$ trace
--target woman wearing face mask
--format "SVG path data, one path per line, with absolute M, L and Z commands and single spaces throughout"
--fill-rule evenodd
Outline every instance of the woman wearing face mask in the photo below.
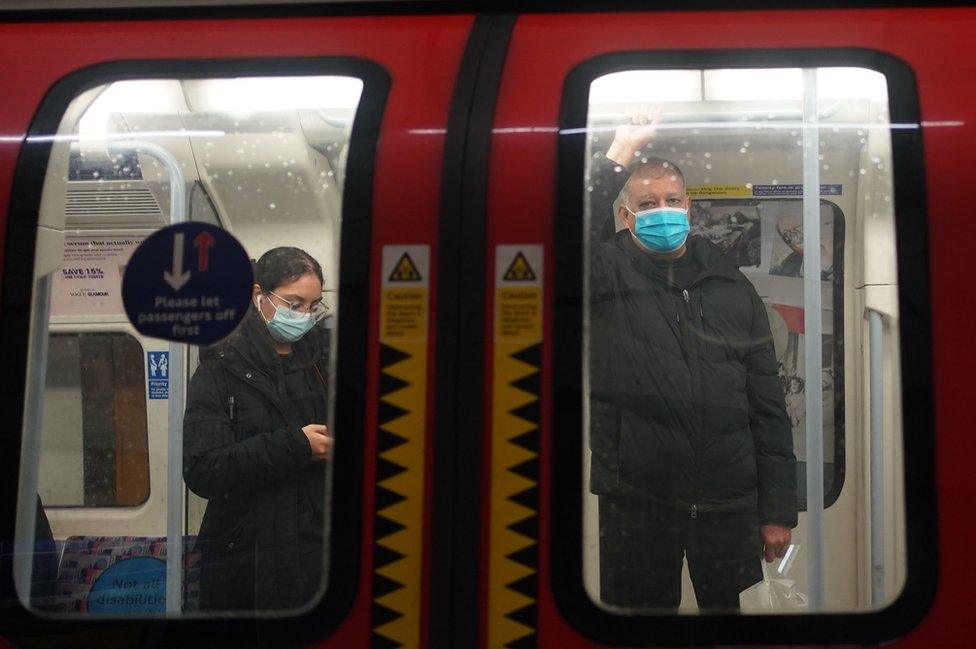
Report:
M 308 253 L 293 247 L 279 247 L 266 252 L 255 264 L 252 308 L 233 335 L 218 345 L 200 351 L 200 365 L 190 381 L 184 424 L 184 480 L 191 490 L 208 501 L 196 544 L 201 551 L 200 604 L 201 610 L 265 610 L 300 607 L 312 600 L 321 582 L 324 533 L 325 461 L 331 458 L 333 439 L 327 427 L 327 331 L 314 325 L 324 317 L 322 267 Z

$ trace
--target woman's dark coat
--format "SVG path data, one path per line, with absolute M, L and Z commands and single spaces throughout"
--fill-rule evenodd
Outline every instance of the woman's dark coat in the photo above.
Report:
M 293 346 L 293 361 L 304 373 L 317 420 L 305 422 L 286 392 L 281 364 L 262 319 L 252 309 L 240 327 L 229 339 L 215 347 L 201 350 L 200 365 L 190 381 L 184 423 L 184 479 L 190 490 L 209 501 L 196 543 L 201 552 L 201 608 L 222 609 L 249 606 L 262 610 L 297 607 L 307 603 L 308 579 L 316 579 L 310 590 L 314 592 L 321 570 L 319 566 L 302 565 L 300 531 L 299 508 L 308 502 L 303 496 L 308 493 L 317 508 L 324 497 L 324 462 L 312 462 L 310 445 L 301 428 L 307 424 L 327 422 L 326 393 L 327 346 L 323 329 L 316 327 Z

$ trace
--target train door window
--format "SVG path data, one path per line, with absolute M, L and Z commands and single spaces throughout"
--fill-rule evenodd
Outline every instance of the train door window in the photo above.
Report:
M 133 507 L 144 503 L 150 494 L 145 379 L 143 372 L 143 349 L 130 333 L 52 333 L 49 341 L 38 486 L 38 495 L 47 507 Z
M 358 296 L 368 255 L 369 142 L 377 125 L 386 84 L 383 74 L 364 62 L 296 62 L 302 76 L 261 76 L 258 65 L 217 65 L 209 76 L 179 63 L 170 77 L 138 79 L 129 68 L 102 76 L 125 79 L 67 84 L 83 90 L 61 105 L 58 131 L 33 137 L 50 147 L 39 210 L 17 527 L 20 551 L 13 563 L 21 600 L 41 613 L 66 615 L 129 616 L 293 613 L 320 601 L 337 573 L 355 578 L 347 557 L 337 560 L 328 552 L 335 540 L 355 533 L 330 524 L 332 518 L 357 528 L 355 499 L 339 495 L 356 485 L 358 467 L 333 468 L 334 453 L 360 436 L 353 430 L 360 415 L 336 408 L 337 342 L 360 361 L 363 356 L 361 294 L 340 312 L 340 283 Z M 148 235 L 184 217 L 228 229 L 254 260 L 256 299 L 241 325 L 226 340 L 200 350 L 139 335 L 126 320 L 120 286 L 130 255 Z M 34 537 L 44 518 L 60 550 L 55 584 L 31 584 L 43 539 Z M 287 345 L 272 327 L 282 310 L 306 313 L 311 329 Z M 350 159 L 357 167 L 346 179 L 345 166 Z M 182 194 L 185 206 L 170 203 Z
M 574 290 L 565 276 L 556 293 L 577 295 L 581 373 L 565 372 L 557 360 L 557 375 L 580 378 L 582 429 L 578 443 L 581 477 L 582 580 L 587 597 L 605 612 L 628 617 L 681 613 L 729 614 L 864 612 L 882 609 L 901 596 L 907 573 L 899 333 L 898 274 L 892 138 L 893 130 L 886 74 L 863 66 L 720 67 L 703 55 L 669 68 L 637 54 L 605 57 L 576 69 L 564 92 L 561 189 L 574 182 L 580 201 L 564 210 L 579 224 L 557 233 L 557 254 L 579 278 Z

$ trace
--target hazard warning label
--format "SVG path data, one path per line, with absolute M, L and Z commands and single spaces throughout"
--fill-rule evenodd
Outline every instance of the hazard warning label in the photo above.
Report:
M 429 253 L 429 247 L 424 245 L 383 247 L 382 271 L 383 282 L 381 290 L 381 338 L 385 340 L 414 341 L 425 341 L 427 337 L 427 320 Z
M 508 268 L 503 275 L 503 281 L 535 281 L 537 277 L 531 266 L 520 250 L 515 256 Z
M 422 281 L 422 277 L 419 272 L 415 263 L 408 252 L 404 252 L 394 267 L 388 279 L 389 282 L 413 282 Z
M 538 340 L 542 334 L 542 286 L 543 246 L 536 244 L 524 245 L 501 245 L 496 248 L 496 282 L 495 339 L 515 341 Z

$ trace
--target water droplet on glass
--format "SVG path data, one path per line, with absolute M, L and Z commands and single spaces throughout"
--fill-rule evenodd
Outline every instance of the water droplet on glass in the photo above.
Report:
M 713 165 L 711 163 L 707 163 L 705 166 L 705 168 L 709 170 L 713 168 L 712 167 Z
M 276 209 L 276 204 L 272 202 L 272 203 L 269 204 L 269 208 L 272 210 Z
M 748 150 L 747 148 L 743 147 L 739 149 L 740 154 L 745 154 Z
M 829 164 L 824 164 L 823 166 L 823 170 L 829 170 Z
M 705 158 L 709 158 L 711 157 L 711 153 L 709 152 L 705 152 L 704 155 Z
M 860 175 L 865 175 L 866 173 L 866 169 L 862 168 L 859 171 Z

